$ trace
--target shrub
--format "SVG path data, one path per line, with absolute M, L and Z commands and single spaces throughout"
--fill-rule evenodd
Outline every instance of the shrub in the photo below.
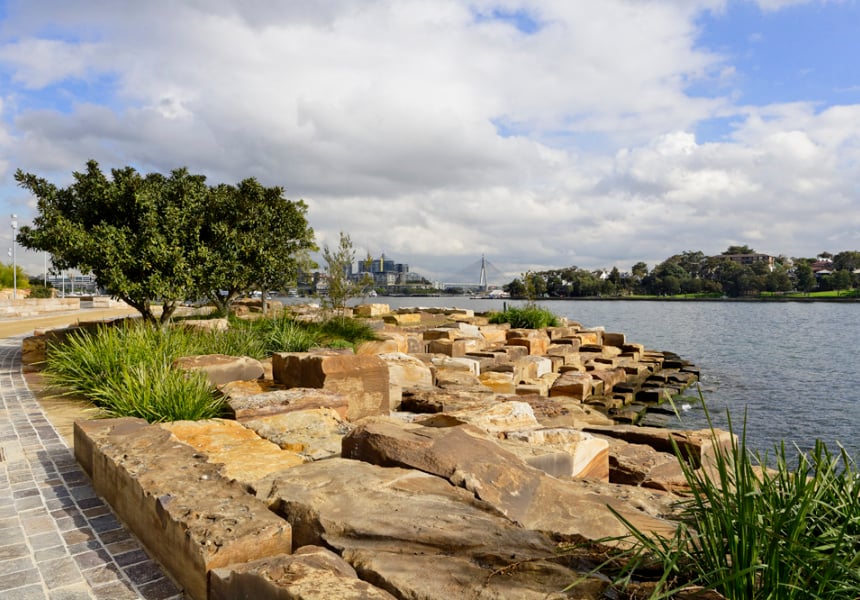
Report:
M 512 328 L 540 329 L 551 326 L 556 326 L 560 323 L 558 317 L 553 313 L 547 309 L 534 305 L 528 305 L 523 307 L 511 307 L 502 312 L 495 312 L 490 314 L 489 319 L 490 323 L 510 323 Z

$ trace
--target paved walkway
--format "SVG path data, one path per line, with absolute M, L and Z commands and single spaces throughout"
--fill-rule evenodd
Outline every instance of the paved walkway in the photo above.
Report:
M 21 371 L 20 336 L 0 340 L 0 598 L 68 600 L 180 599 L 184 597 L 177 587 L 147 555 L 134 537 L 117 520 L 109 507 L 95 493 L 87 477 L 76 463 L 72 451 L 58 434 L 29 390 Z

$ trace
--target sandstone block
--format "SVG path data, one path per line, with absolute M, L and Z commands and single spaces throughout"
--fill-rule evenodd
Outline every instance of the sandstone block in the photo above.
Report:
M 179 441 L 195 449 L 206 456 L 207 462 L 223 466 L 222 473 L 227 478 L 236 480 L 245 485 L 254 485 L 257 481 L 274 472 L 303 463 L 303 458 L 294 452 L 285 452 L 279 446 L 235 421 L 218 419 L 199 421 L 178 421 L 156 425 L 169 432 Z
M 239 357 L 220 354 L 205 355 L 182 357 L 175 359 L 173 363 L 173 368 L 189 371 L 199 371 L 204 373 L 213 386 L 217 386 L 233 381 L 252 380 L 261 378 L 264 373 L 263 365 L 258 360 L 248 357 Z
M 462 423 L 467 423 L 484 431 L 492 434 L 529 429 L 538 427 L 538 423 L 529 404 L 524 402 L 510 401 L 501 403 L 495 403 L 488 406 L 468 407 L 446 413 L 450 417 Z
M 441 388 L 448 389 L 452 388 L 457 389 L 474 389 L 483 387 L 478 377 L 470 371 L 459 368 L 454 368 L 443 367 L 435 369 L 435 373 L 436 385 Z
M 378 356 L 388 365 L 389 379 L 389 405 L 391 410 L 396 410 L 402 400 L 402 392 L 404 388 L 433 388 L 433 375 L 429 366 L 420 360 L 402 352 L 391 353 L 382 354 Z
M 510 328 L 509 324 L 492 324 L 479 327 L 480 334 L 487 343 L 492 346 L 500 346 L 506 344 L 506 331 Z
M 524 346 L 509 345 L 505 345 L 500 348 L 501 351 L 505 352 L 508 361 L 512 362 L 529 355 L 529 350 Z
M 482 386 L 482 389 L 464 390 L 411 390 L 405 391 L 401 405 L 401 410 L 421 414 L 431 414 L 457 411 L 465 408 L 488 407 L 494 404 L 496 396 L 489 388 Z
M 586 477 L 609 481 L 610 470 L 609 459 L 609 442 L 584 432 L 568 428 L 539 429 L 507 433 L 505 437 L 508 442 L 518 442 L 519 446 L 510 443 L 502 445 L 524 460 L 528 464 L 556 477 Z
M 195 319 L 180 321 L 179 324 L 182 327 L 190 330 L 194 330 L 210 332 L 221 332 L 229 330 L 229 321 L 225 318 L 217 318 L 215 319 Z
M 290 524 L 273 514 L 263 502 L 248 493 L 243 485 L 223 477 L 219 466 L 207 463 L 194 448 L 177 441 L 169 432 L 159 427 L 128 419 L 76 422 L 75 439 L 82 442 L 75 456 L 92 453 L 82 461 L 90 465 L 94 490 L 108 502 L 119 517 L 135 534 L 150 554 L 166 568 L 191 600 L 208 599 L 207 574 L 211 569 L 292 551 Z
M 405 336 L 397 336 L 389 334 L 381 334 L 377 340 L 366 340 L 357 345 L 355 353 L 361 355 L 372 355 L 396 352 L 406 352 L 408 349 L 408 343 Z
M 383 317 L 383 320 L 387 323 L 399 326 L 413 326 L 421 324 L 422 318 L 420 313 L 399 313 L 389 314 Z
M 525 347 L 530 355 L 542 355 L 546 354 L 550 344 L 549 336 L 543 330 L 517 329 L 512 329 L 507 332 L 506 341 L 507 345 L 520 346 Z
M 478 360 L 466 357 L 435 356 L 431 358 L 431 364 L 438 369 L 443 369 L 465 371 L 477 376 L 480 374 L 480 363 Z
M 555 556 L 555 545 L 543 535 L 517 527 L 486 504 L 476 501 L 471 492 L 453 486 L 439 477 L 412 469 L 386 468 L 354 460 L 333 459 L 304 465 L 285 472 L 274 479 L 266 498 L 273 510 L 291 522 L 297 544 L 326 545 L 339 554 L 369 581 L 377 582 L 398 598 L 420 598 L 424 600 L 448 600 L 463 598 L 515 598 L 523 600 L 546 599 L 576 579 L 575 572 L 550 562 Z M 508 568 L 504 577 L 495 576 L 495 571 L 522 561 L 528 562 L 529 569 Z
M 437 339 L 429 342 L 428 349 L 429 352 L 435 354 L 442 354 L 453 357 L 461 357 L 465 355 L 467 351 L 467 347 L 466 340 L 462 339 Z
M 626 337 L 624 333 L 618 333 L 604 332 L 603 337 L 603 345 L 617 347 L 621 349 L 625 346 L 626 342 Z
M 581 401 L 587 398 L 592 392 L 595 380 L 589 374 L 572 371 L 565 371 L 561 375 L 555 382 L 549 392 L 550 397 L 563 396 L 567 396 L 575 398 Z
M 302 388 L 276 389 L 270 385 L 267 390 L 255 394 L 235 395 L 239 393 L 234 387 L 229 389 L 227 399 L 228 415 L 240 422 L 262 417 L 293 412 L 300 410 L 319 408 L 330 408 L 336 411 L 340 416 L 345 418 L 349 407 L 349 399 L 345 394 L 314 388 Z
M 649 446 L 660 452 L 673 454 L 673 442 L 677 445 L 682 454 L 696 469 L 713 456 L 715 447 L 730 448 L 733 439 L 729 432 L 718 429 L 712 431 L 708 429 L 687 431 L 665 429 L 654 427 L 643 427 L 624 425 L 613 427 L 587 427 L 585 431 L 615 438 L 634 444 L 641 444 Z
M 619 499 L 593 493 L 582 480 L 562 481 L 528 465 L 491 440 L 479 438 L 466 427 L 432 428 L 415 429 L 378 421 L 361 425 L 344 438 L 344 455 L 380 465 L 407 466 L 446 478 L 454 484 L 462 486 L 524 528 L 569 538 L 580 536 L 589 539 L 599 539 L 605 536 L 626 534 L 626 528 L 616 519 L 611 519 L 607 504 L 612 506 L 627 518 L 635 520 L 642 529 L 669 533 L 674 529 L 670 523 L 646 516 Z
M 627 376 L 623 368 L 615 368 L 614 369 L 596 370 L 589 373 L 593 379 L 603 381 L 604 385 L 604 393 L 607 393 L 612 390 L 615 385 L 626 382 Z
M 276 353 L 272 356 L 274 380 L 289 387 L 320 388 L 345 395 L 349 401 L 345 417 L 351 422 L 369 415 L 389 414 L 389 383 L 388 368 L 385 362 L 377 356 L 345 354 L 329 352 L 317 353 Z
M 554 327 L 548 327 L 544 330 L 551 340 L 556 340 L 561 338 L 565 338 L 575 334 L 578 330 L 578 327 L 564 326 L 556 326 Z
M 569 397 L 561 396 L 547 398 L 535 396 L 520 396 L 515 400 L 528 402 L 541 426 L 549 428 L 563 427 L 579 429 L 590 426 L 607 427 L 615 424 L 614 420 L 602 413 L 584 404 L 580 401 Z
M 26 337 L 22 341 L 22 351 L 21 360 L 24 365 L 31 365 L 44 362 L 47 357 L 47 336 L 43 335 L 35 335 Z
M 590 329 L 588 330 L 580 330 L 573 336 L 580 340 L 582 345 L 591 344 L 598 345 L 602 344 L 602 337 L 603 331 L 594 329 Z
M 297 460 L 291 464 L 283 464 L 281 469 L 305 462 L 324 459 L 340 455 L 342 437 L 352 428 L 351 424 L 344 420 L 339 413 L 330 408 L 316 408 L 244 420 L 243 425 L 282 450 L 282 454 L 296 455 Z
M 516 394 L 516 386 L 512 373 L 508 372 L 489 371 L 481 373 L 479 377 L 481 384 L 487 387 L 496 393 L 503 394 Z
M 520 383 L 516 385 L 515 394 L 518 396 L 528 396 L 533 395 L 544 396 L 548 396 L 549 385 L 537 379 L 534 383 Z
M 631 444 L 617 439 L 612 441 L 609 451 L 610 482 L 628 485 L 633 485 L 673 492 L 685 492 L 689 490 L 683 471 L 676 456 L 672 454 L 657 451 L 653 447 L 641 444 Z
M 285 554 L 216 569 L 210 571 L 210 600 L 232 600 L 240 598 L 254 599 L 315 600 L 350 599 L 355 600 L 394 600 L 394 596 L 385 591 L 359 579 L 352 566 L 335 553 L 318 546 L 303 546 L 290 555 Z
M 371 303 L 367 304 L 362 304 L 354 307 L 353 311 L 356 317 L 380 317 L 388 314 L 391 312 L 388 304 L 376 303 Z

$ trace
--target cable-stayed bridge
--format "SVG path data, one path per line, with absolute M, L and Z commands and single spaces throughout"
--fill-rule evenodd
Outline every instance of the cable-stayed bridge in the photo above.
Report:
M 445 287 L 456 287 L 469 288 L 475 290 L 487 291 L 492 287 L 499 287 L 504 283 L 508 283 L 504 280 L 505 274 L 482 255 L 480 259 L 470 264 L 455 274 L 456 282 L 444 282 Z

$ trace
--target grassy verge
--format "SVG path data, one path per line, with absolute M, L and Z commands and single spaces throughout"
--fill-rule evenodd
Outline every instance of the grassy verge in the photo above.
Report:
M 226 332 L 207 332 L 177 327 L 162 330 L 137 323 L 102 327 L 93 332 L 81 331 L 70 335 L 64 343 L 54 345 L 49 349 L 45 373 L 51 383 L 72 393 L 85 396 L 111 416 L 136 416 L 151 422 L 212 418 L 221 414 L 222 405 L 202 375 L 173 370 L 170 365 L 180 356 L 217 353 L 261 359 L 275 352 L 306 351 L 316 346 L 350 347 L 361 341 L 374 338 L 373 332 L 363 323 L 351 320 L 320 323 L 301 323 L 285 318 L 251 321 L 236 320 Z
M 510 323 L 512 328 L 516 328 L 539 329 L 551 326 L 557 326 L 559 323 L 558 317 L 553 313 L 547 309 L 534 305 L 527 305 L 523 307 L 511 307 L 504 311 L 491 313 L 488 320 L 492 323 Z
M 718 447 L 710 468 L 696 470 L 679 458 L 691 494 L 683 503 L 683 516 L 673 538 L 645 533 L 623 519 L 634 541 L 633 549 L 612 558 L 611 565 L 624 564 L 615 575 L 615 583 L 622 588 L 656 570 L 657 574 L 649 598 L 668 598 L 688 586 L 701 586 L 733 599 L 852 599 L 860 598 L 860 473 L 844 449 L 834 454 L 819 440 L 810 453 L 799 452 L 795 463 L 783 445 L 775 449 L 773 457 L 754 455 L 746 447 L 746 426 L 730 448 Z

